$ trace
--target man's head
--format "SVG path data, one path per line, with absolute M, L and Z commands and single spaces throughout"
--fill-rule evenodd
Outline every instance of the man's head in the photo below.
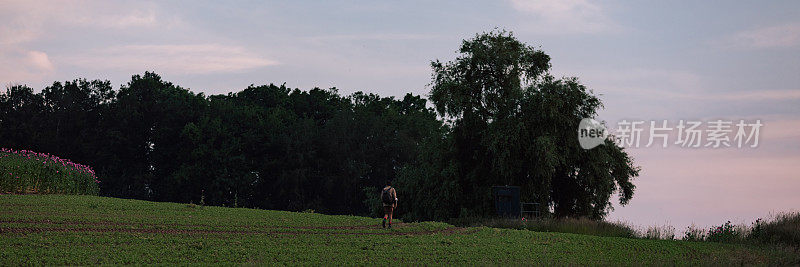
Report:
M 386 182 L 386 186 L 392 186 L 392 181 L 389 179 L 387 179 Z

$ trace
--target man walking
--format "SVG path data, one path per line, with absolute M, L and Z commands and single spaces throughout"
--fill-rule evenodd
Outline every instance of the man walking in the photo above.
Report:
M 391 228 L 393 211 L 396 208 L 398 200 L 395 189 L 391 185 L 391 180 L 387 180 L 386 185 L 383 189 L 381 194 L 381 198 L 384 210 L 385 215 L 382 223 L 382 227 L 386 228 L 387 217 L 388 219 L 388 228 Z

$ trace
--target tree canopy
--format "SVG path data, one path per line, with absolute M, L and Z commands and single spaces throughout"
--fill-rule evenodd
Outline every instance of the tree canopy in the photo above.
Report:
M 631 179 L 637 176 L 639 171 L 625 151 L 608 139 L 603 146 L 588 150 L 582 149 L 577 139 L 578 124 L 582 118 L 595 118 L 602 102 L 574 77 L 558 79 L 549 74 L 550 57 L 540 50 L 518 41 L 511 32 L 495 31 L 476 35 L 472 39 L 463 41 L 457 59 L 444 63 L 433 60 L 430 98 L 439 114 L 452 122 L 449 134 L 423 151 L 442 151 L 420 157 L 416 163 L 407 167 L 401 176 L 402 191 L 418 192 L 417 188 L 441 188 L 446 192 L 455 192 L 444 197 L 436 194 L 419 196 L 412 208 L 419 206 L 426 208 L 409 211 L 414 216 L 422 219 L 461 216 L 484 216 L 491 213 L 494 209 L 489 189 L 493 185 L 521 185 L 524 201 L 547 204 L 540 207 L 548 213 L 551 206 L 555 216 L 584 216 L 601 219 L 610 208 L 610 195 L 619 191 L 619 202 L 625 204 L 632 198 L 634 187 Z M 447 203 L 446 207 L 431 205 L 426 207 L 426 203 Z

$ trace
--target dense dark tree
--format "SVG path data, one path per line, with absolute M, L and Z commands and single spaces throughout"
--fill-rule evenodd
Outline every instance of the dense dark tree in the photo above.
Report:
M 99 123 L 107 113 L 111 103 L 115 97 L 115 92 L 108 81 L 78 79 L 73 81 L 68 81 L 64 83 L 56 82 L 42 90 L 41 95 L 44 102 L 44 113 L 48 115 L 40 120 L 42 126 L 41 133 L 46 136 L 38 147 L 57 155 L 70 155 L 73 160 L 87 164 L 94 164 L 98 156 L 97 153 L 101 148 L 97 146 L 104 134 L 102 127 L 98 127 Z
M 44 102 L 41 96 L 33 93 L 33 89 L 26 86 L 16 85 L 8 88 L 4 94 L 0 95 L 0 108 L 2 108 L 0 122 L 1 129 L 0 136 L 4 146 L 10 146 L 19 149 L 35 149 L 41 147 L 39 144 L 45 140 L 44 131 L 41 131 L 42 124 L 42 120 L 47 117 L 44 106 Z
M 101 126 L 107 130 L 105 138 L 107 153 L 101 164 L 106 179 L 101 185 L 101 192 L 108 195 L 165 200 L 172 200 L 173 191 L 163 189 L 171 184 L 167 179 L 187 159 L 180 153 L 182 149 L 178 140 L 186 124 L 197 121 L 205 108 L 206 100 L 204 96 L 191 93 L 187 90 L 161 80 L 160 76 L 148 72 L 141 76 L 136 74 L 129 83 L 121 88 Z
M 442 188 L 448 196 L 430 195 L 413 201 L 420 203 L 413 205 L 411 215 L 422 218 L 443 218 L 455 216 L 486 216 L 493 212 L 490 190 L 491 185 L 522 185 L 524 200 L 547 204 L 541 206 L 545 213 L 551 205 L 556 216 L 584 216 L 601 219 L 610 207 L 609 197 L 616 191 L 620 192 L 620 203 L 624 204 L 631 199 L 634 187 L 630 180 L 638 174 L 638 169 L 622 149 L 609 140 L 604 146 L 590 150 L 580 149 L 576 134 L 581 118 L 594 118 L 602 103 L 574 78 L 556 79 L 548 74 L 550 57 L 538 50 L 518 41 L 511 33 L 500 31 L 481 34 L 472 39 L 464 41 L 459 50 L 460 56 L 451 62 L 443 63 L 435 60 L 432 64 L 433 72 L 431 98 L 438 112 L 452 122 L 450 137 L 441 142 L 450 142 L 452 149 L 449 155 L 437 155 L 412 167 L 402 178 L 407 190 L 421 187 Z M 425 207 L 428 202 L 442 203 L 441 207 Z M 433 151 L 438 144 L 432 144 Z

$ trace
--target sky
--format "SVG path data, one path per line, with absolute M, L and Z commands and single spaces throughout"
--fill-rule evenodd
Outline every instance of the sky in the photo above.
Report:
M 781 211 L 797 210 L 800 205 L 800 59 L 800 1 L 725 1 L 723 6 L 707 1 L 587 1 L 580 0 L 506 1 L 232 1 L 30 1 L 0 0 L 0 86 L 25 84 L 38 90 L 54 82 L 81 78 L 110 80 L 117 89 L 134 75 L 153 70 L 167 80 L 193 91 L 216 94 L 239 91 L 251 84 L 280 84 L 303 89 L 336 87 L 344 94 L 362 91 L 388 96 L 428 93 L 431 77 L 430 60 L 452 60 L 461 41 L 496 28 L 512 31 L 518 39 L 550 54 L 554 76 L 576 77 L 603 100 L 604 108 L 597 117 L 614 129 L 621 120 L 666 121 L 673 125 L 679 121 L 762 121 L 758 147 L 688 148 L 675 145 L 627 148 L 642 172 L 635 180 L 636 188 L 633 200 L 626 206 L 617 205 L 607 218 L 641 226 L 672 225 L 680 235 L 688 224 L 704 227 L 729 221 L 745 224 Z

